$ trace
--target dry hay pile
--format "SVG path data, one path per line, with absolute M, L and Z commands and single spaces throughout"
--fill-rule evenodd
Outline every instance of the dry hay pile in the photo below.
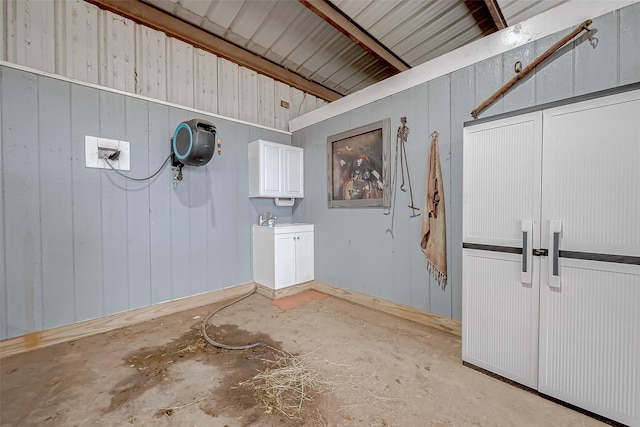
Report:
M 292 355 L 285 352 L 281 352 L 275 356 L 275 360 L 265 360 L 267 367 L 256 375 L 250 380 L 243 382 L 242 385 L 253 388 L 256 395 L 267 408 L 267 412 L 276 411 L 291 419 L 300 417 L 304 412 L 304 405 L 318 395 L 329 391 L 329 383 L 321 378 L 318 373 L 309 366 L 302 357 Z

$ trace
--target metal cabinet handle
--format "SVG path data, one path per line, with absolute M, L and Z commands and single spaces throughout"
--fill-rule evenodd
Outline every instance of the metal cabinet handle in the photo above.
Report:
M 549 251 L 550 255 L 549 266 L 549 287 L 559 289 L 561 286 L 561 280 L 559 260 L 559 250 L 560 240 L 562 236 L 562 222 L 559 220 L 551 220 L 549 228 L 549 244 L 550 246 Z
M 529 220 L 522 220 L 521 226 L 522 236 L 522 257 L 521 280 L 522 284 L 532 284 L 532 258 L 533 254 L 532 249 L 533 221 Z

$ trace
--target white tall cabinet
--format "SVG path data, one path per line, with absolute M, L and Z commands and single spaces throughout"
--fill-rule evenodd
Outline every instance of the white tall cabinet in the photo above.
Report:
M 640 426 L 640 231 L 640 89 L 547 109 L 523 115 L 467 126 L 464 131 L 463 218 L 463 360 L 538 390 L 543 393 L 628 425 Z
M 253 225 L 253 261 L 254 281 L 275 290 L 309 281 L 314 279 L 314 224 L 276 224 L 276 227 Z

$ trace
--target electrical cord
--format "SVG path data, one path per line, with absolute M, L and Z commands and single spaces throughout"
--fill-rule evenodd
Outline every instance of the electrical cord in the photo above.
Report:
M 217 342 L 210 338 L 206 331 L 206 326 L 211 318 L 216 314 L 224 309 L 233 305 L 247 298 L 255 293 L 257 289 L 257 285 L 254 285 L 253 289 L 248 293 L 229 303 L 218 308 L 209 314 L 203 321 L 201 329 L 202 334 L 205 340 L 210 344 L 216 347 L 229 350 L 241 350 L 254 348 L 265 345 L 261 342 L 253 344 L 240 346 L 228 345 Z
M 150 180 L 161 172 L 167 164 L 171 158 L 171 153 L 166 159 L 159 169 L 156 172 L 149 176 L 144 178 L 137 178 L 131 177 L 122 173 L 116 169 L 115 169 L 111 163 L 109 158 L 105 157 L 103 159 L 111 169 L 119 175 L 127 179 L 135 181 L 141 181 Z

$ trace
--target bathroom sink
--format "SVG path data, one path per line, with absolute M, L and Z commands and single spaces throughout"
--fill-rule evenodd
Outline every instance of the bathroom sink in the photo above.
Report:
M 262 226 L 258 225 L 255 225 L 256 227 L 261 228 L 273 228 L 277 229 L 288 228 L 305 228 L 311 226 L 311 227 L 314 225 L 307 223 L 277 223 L 273 226 L 263 225 Z

